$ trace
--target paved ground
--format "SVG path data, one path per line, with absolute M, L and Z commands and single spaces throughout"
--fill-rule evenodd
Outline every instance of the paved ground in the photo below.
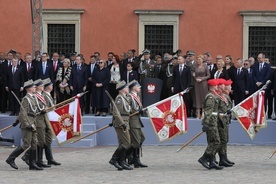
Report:
M 186 183 L 191 184 L 212 183 L 235 184 L 233 183 L 252 184 L 256 183 L 269 184 L 276 184 L 276 155 L 271 159 L 267 159 L 276 148 L 272 146 L 229 146 L 229 158 L 237 163 L 233 168 L 225 168 L 220 171 L 212 170 L 208 170 L 202 167 L 197 161 L 204 151 L 205 146 L 189 146 L 178 153 L 175 153 L 179 146 L 144 146 L 143 151 L 144 156 L 141 159 L 143 163 L 148 164 L 149 168 L 141 168 L 130 171 L 118 171 L 112 166 L 108 162 L 116 147 L 97 147 L 88 149 L 64 148 L 54 148 L 54 156 L 56 160 L 61 162 L 62 166 L 54 166 L 43 171 L 29 171 L 27 167 L 20 158 L 15 160 L 19 168 L 15 170 L 5 163 L 5 159 L 14 148 L 0 147 L 0 184 L 13 184 L 11 183 L 21 184 L 26 183 L 31 184 L 35 183 L 44 184 L 72 184 L 78 182 L 79 184 L 98 183 L 116 184 L 133 183 L 141 183 L 145 184 L 154 183 L 167 183 L 171 184 Z

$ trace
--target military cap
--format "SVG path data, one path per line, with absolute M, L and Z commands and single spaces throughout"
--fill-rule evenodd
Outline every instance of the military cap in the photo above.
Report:
M 219 84 L 219 81 L 216 79 L 212 79 L 208 80 L 208 85 L 211 86 L 215 86 Z
M 193 51 L 187 51 L 186 55 L 190 56 L 194 56 L 195 54 L 195 52 Z
M 143 54 L 150 54 L 150 50 L 146 49 L 143 51 Z
M 54 84 L 52 82 L 50 79 L 51 78 L 47 78 L 42 81 L 44 83 L 44 87 L 46 87 Z
M 130 89 L 134 87 L 135 86 L 139 86 L 141 85 L 137 82 L 139 81 L 133 80 L 128 84 L 128 85 Z
M 44 84 L 42 80 L 40 79 L 36 79 L 38 80 L 34 81 L 34 84 L 37 86 L 44 86 Z
M 226 80 L 224 83 L 225 86 L 229 86 L 234 82 L 231 80 Z
M 24 88 L 27 89 L 35 86 L 35 85 L 32 79 L 29 80 L 25 82 L 24 83 Z
M 70 54 L 70 56 L 77 55 L 77 52 L 75 51 L 71 51 Z
M 226 80 L 222 78 L 218 78 L 220 79 L 215 79 L 218 81 L 218 85 L 224 85 L 224 84 Z
M 203 54 L 206 55 L 209 57 L 211 56 L 210 51 L 209 53 L 208 51 Z
M 118 91 L 123 89 L 128 86 L 124 80 L 120 81 L 120 82 L 116 84 L 116 88 Z

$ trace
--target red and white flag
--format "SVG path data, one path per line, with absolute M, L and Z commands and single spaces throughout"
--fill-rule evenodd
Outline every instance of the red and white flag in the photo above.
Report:
M 74 139 L 79 137 L 81 134 L 82 117 L 81 115 L 80 100 L 78 96 L 77 96 L 74 101 L 47 113 L 47 115 L 51 128 L 56 140 L 57 140 L 58 145 L 61 145 L 70 142 Z
M 265 93 L 262 89 L 261 91 L 258 91 L 234 107 L 233 106 L 232 112 L 233 110 L 234 115 L 245 130 L 251 139 L 253 139 L 258 131 L 259 131 L 259 128 L 265 128 L 267 124 L 266 119 L 264 104 L 265 96 L 264 98 Z
M 182 95 L 179 93 L 161 101 L 147 107 L 147 112 L 148 116 L 150 119 L 156 134 L 160 142 L 162 142 L 170 139 L 177 135 L 179 135 L 187 132 L 188 126 L 187 127 L 187 122 L 186 107 L 184 103 Z

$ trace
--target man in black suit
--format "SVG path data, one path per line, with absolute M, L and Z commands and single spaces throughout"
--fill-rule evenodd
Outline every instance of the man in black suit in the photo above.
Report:
M 71 74 L 69 82 L 70 88 L 72 91 L 72 95 L 74 96 L 78 94 L 78 93 L 85 92 L 87 88 L 87 83 L 88 79 L 87 70 L 84 64 L 83 63 L 83 58 L 79 56 L 77 56 L 75 62 L 76 60 L 76 63 L 72 68 Z M 84 97 L 82 96 L 80 101 L 81 103 L 81 108 L 83 111 L 84 105 Z
M 254 89 L 253 74 L 252 76 L 253 72 L 253 69 L 249 61 L 250 60 L 244 60 L 244 70 L 245 68 L 248 72 L 249 82 L 249 87 L 248 91 L 249 89 L 249 94 L 245 96 L 247 97 L 253 94 L 254 93 Z
M 122 61 L 123 69 L 123 71 L 127 71 L 127 64 L 130 62 L 134 63 L 136 60 L 136 62 L 140 61 L 143 55 L 142 54 L 137 57 L 135 57 L 135 50 L 133 49 L 131 49 L 127 51 L 127 57 L 126 59 Z M 133 70 L 137 72 L 138 72 L 138 67 L 140 66 L 133 65 Z
M 255 91 L 259 90 L 262 86 L 266 84 L 266 83 L 270 78 L 270 72 L 271 68 L 269 64 L 265 63 L 265 55 L 262 53 L 261 52 L 258 56 L 258 61 L 255 65 L 254 63 L 253 71 L 253 75 L 254 87 Z M 268 90 L 265 90 L 265 111 L 267 107 L 267 96 Z
M 34 82 L 35 78 L 35 71 L 36 67 L 35 65 L 35 61 L 32 61 L 32 55 L 30 53 L 26 53 L 25 58 L 25 62 L 21 65 L 24 77 L 24 82 L 25 82 L 32 79 Z M 26 90 L 23 91 L 23 96 L 27 95 L 26 94 Z
M 233 69 L 233 80 L 232 89 L 233 91 L 234 101 L 236 105 L 243 101 L 249 93 L 249 76 L 248 72 L 246 68 L 243 68 L 243 60 L 239 58 L 239 59 L 236 60 L 236 67 L 234 71 Z
M 60 67 L 62 67 L 62 64 L 60 60 L 59 59 L 59 54 L 56 52 L 55 51 L 52 55 L 52 58 L 51 63 L 53 67 L 53 79 L 55 79 L 51 82 L 53 82 L 53 90 L 51 91 L 51 95 L 54 99 L 54 101 L 57 100 L 55 101 L 59 101 L 59 100 L 55 98 L 58 98 L 56 90 L 57 86 L 56 88 L 56 79 L 57 73 Z
M 191 72 L 190 67 L 185 64 L 185 60 L 183 56 L 179 56 L 178 59 L 178 66 L 175 66 L 173 70 L 172 86 L 171 89 L 174 94 L 181 92 L 191 85 Z M 184 101 L 187 105 L 187 94 L 188 93 L 184 94 Z M 187 106 L 187 114 L 190 114 L 191 112 L 191 108 Z
M 5 113 L 7 105 L 7 92 L 5 88 L 6 83 L 5 79 L 6 81 L 6 75 L 5 58 L 6 54 L 4 52 L 0 52 L 0 105 L 1 113 Z
M 21 52 L 16 52 L 15 56 L 18 60 L 18 66 L 21 66 L 19 67 L 24 66 L 22 65 L 26 62 L 23 61 Z
M 210 79 L 214 79 L 214 76 L 217 70 L 217 68 L 216 64 L 213 63 L 213 59 L 210 55 L 210 57 L 208 57 L 206 61 L 207 63 L 208 68 L 210 72 Z
M 19 99 L 20 94 L 23 90 L 24 81 L 24 77 L 23 73 L 22 68 L 18 66 L 18 60 L 17 58 L 13 58 L 12 63 L 12 65 L 8 68 L 7 73 L 6 85 L 6 89 L 9 93 L 9 101 L 11 113 L 10 116 L 14 115 L 18 115 L 20 107 L 19 103 L 11 92 L 12 90 L 17 97 Z
M 91 55 L 90 58 L 90 64 L 86 66 L 87 70 L 87 74 L 88 78 L 87 85 L 87 90 L 85 103 L 85 114 L 89 114 L 90 110 L 90 107 L 92 107 L 92 114 L 96 113 L 95 112 L 95 104 L 92 93 L 93 91 L 93 87 L 92 80 L 93 80 L 92 76 L 94 72 L 94 70 L 99 66 L 96 63 L 96 59 L 95 55 Z M 92 94 L 92 99 L 91 97 Z
M 35 77 L 36 81 L 38 79 L 44 80 L 42 79 L 50 78 L 53 84 L 54 82 L 54 72 L 52 62 L 48 60 L 48 54 L 46 53 L 42 53 L 41 57 L 41 61 L 37 62 L 36 67 Z
M 135 71 L 133 70 L 134 64 L 133 62 L 128 62 L 127 65 L 127 69 L 125 72 L 124 70 L 122 76 L 122 80 L 123 80 L 127 83 L 131 82 L 133 80 L 138 80 L 138 75 L 137 71 Z

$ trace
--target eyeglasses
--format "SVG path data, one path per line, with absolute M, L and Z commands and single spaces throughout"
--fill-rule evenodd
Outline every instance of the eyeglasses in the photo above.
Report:
M 104 62 L 99 62 L 97 63 L 102 64 Z
M 244 65 L 248 65 L 248 63 L 244 63 Z

